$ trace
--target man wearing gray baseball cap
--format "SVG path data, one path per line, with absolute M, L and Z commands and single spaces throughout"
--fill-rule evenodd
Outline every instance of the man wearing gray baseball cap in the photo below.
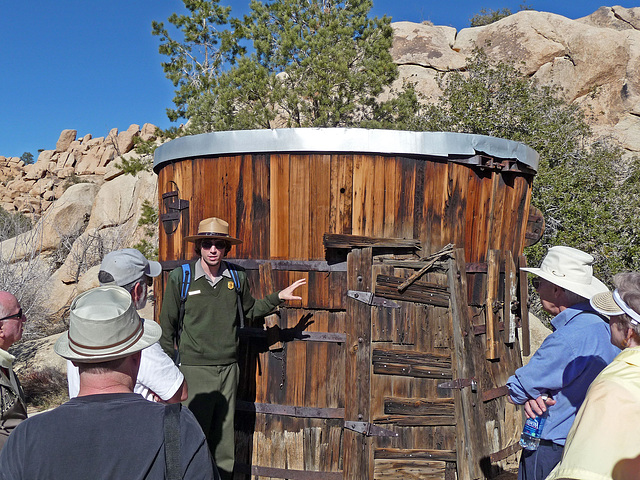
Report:
M 77 365 L 80 371 L 80 395 L 53 410 L 32 417 L 24 421 L 13 431 L 0 455 L 0 479 L 24 479 L 47 478 L 86 479 L 141 478 L 151 479 L 180 478 L 218 479 L 217 470 L 212 462 L 204 435 L 192 413 L 179 405 L 164 405 L 147 401 L 133 391 L 141 359 L 141 352 L 158 341 L 162 330 L 154 321 L 145 321 L 138 316 L 129 291 L 113 285 L 99 287 L 80 294 L 73 301 L 70 308 L 69 330 L 62 335 L 55 344 L 56 353 Z
M 151 278 L 161 274 L 162 268 L 159 262 L 149 260 L 136 249 L 129 248 L 114 251 L 107 254 L 102 261 L 98 277 L 101 285 L 115 284 L 130 292 L 134 307 L 139 310 L 145 307 L 147 300 L 148 286 L 151 282 Z M 159 343 L 155 343 L 142 352 L 142 358 L 134 391 L 149 400 L 170 403 L 180 402 L 186 400 L 188 395 L 187 384 L 182 373 L 169 356 L 164 352 Z M 67 366 L 67 373 L 70 399 L 79 394 L 79 371 L 69 360 Z

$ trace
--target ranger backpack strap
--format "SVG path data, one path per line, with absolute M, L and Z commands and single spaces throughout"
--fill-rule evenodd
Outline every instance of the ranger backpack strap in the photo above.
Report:
M 185 263 L 181 265 L 182 273 L 182 277 L 180 285 L 180 302 L 178 319 L 178 323 L 175 336 L 176 349 L 174 353 L 174 364 L 180 365 L 179 348 L 180 337 L 183 329 L 185 310 L 185 303 L 187 298 L 192 276 L 191 267 L 189 263 Z
M 232 278 L 237 296 L 237 305 L 240 323 L 240 328 L 245 328 L 245 323 L 244 312 L 242 307 L 241 292 L 241 288 L 239 276 L 238 272 L 237 267 L 233 264 L 226 262 L 228 270 Z

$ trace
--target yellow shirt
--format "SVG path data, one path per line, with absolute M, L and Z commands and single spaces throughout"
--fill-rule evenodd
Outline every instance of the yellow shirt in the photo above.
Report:
M 626 348 L 595 379 L 589 389 L 567 438 L 562 460 L 548 476 L 546 480 L 569 479 L 592 480 L 621 480 L 640 479 L 640 347 Z

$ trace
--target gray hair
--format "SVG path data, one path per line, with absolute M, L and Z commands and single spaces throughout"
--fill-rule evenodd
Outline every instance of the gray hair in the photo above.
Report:
M 628 306 L 636 312 L 640 313 L 640 272 L 618 273 L 613 278 L 613 282 L 616 287 L 621 298 Z M 626 314 L 621 314 L 624 328 L 630 328 L 634 331 L 636 335 L 640 336 L 640 325 L 634 321 Z

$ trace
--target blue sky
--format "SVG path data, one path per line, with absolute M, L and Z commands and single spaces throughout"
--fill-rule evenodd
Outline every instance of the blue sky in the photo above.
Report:
M 37 159 L 38 149 L 54 149 L 61 130 L 76 129 L 79 137 L 90 134 L 96 137 L 105 136 L 111 128 L 126 129 L 132 124 L 152 123 L 164 129 L 172 125 L 166 117 L 166 108 L 172 106 L 173 86 L 165 77 L 160 64 L 165 59 L 158 52 L 158 38 L 151 35 L 151 20 L 165 21 L 171 13 L 183 10 L 182 0 L 23 0 L 19 2 L 0 2 L 0 156 L 18 156 L 30 151 Z M 389 15 L 395 21 L 430 21 L 437 25 L 449 25 L 459 29 L 468 27 L 470 18 L 482 8 L 496 10 L 509 7 L 514 13 L 522 3 L 536 10 L 555 13 L 574 19 L 588 15 L 603 5 L 602 0 L 528 1 L 486 0 L 482 1 L 374 0 L 373 16 Z M 220 0 L 221 5 L 231 5 L 233 16 L 240 16 L 248 12 L 248 0 Z M 618 0 L 608 5 L 640 6 L 640 0 L 633 2 Z

